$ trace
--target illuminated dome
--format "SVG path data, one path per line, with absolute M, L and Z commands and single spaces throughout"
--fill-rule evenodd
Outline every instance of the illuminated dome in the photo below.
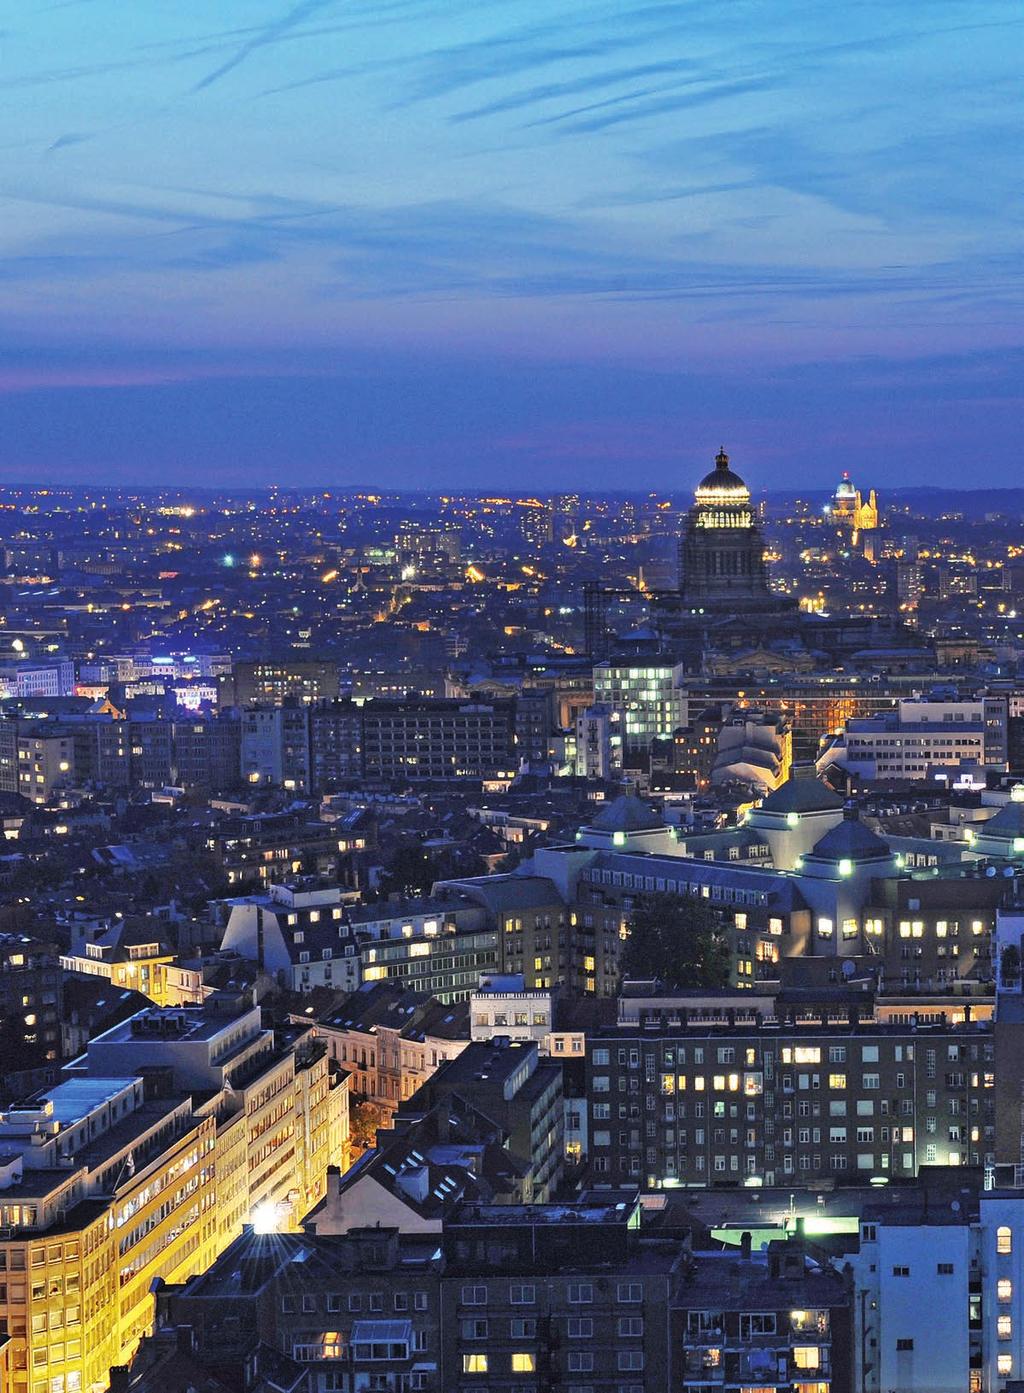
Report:
M 743 480 L 729 468 L 729 457 L 722 448 L 716 458 L 716 468 L 705 476 L 698 485 L 695 492 L 695 499 L 698 504 L 709 503 L 748 503 L 750 499 L 750 492 Z
M 857 491 L 855 486 L 851 480 L 848 472 L 844 472 L 841 480 L 835 492 L 835 496 L 836 500 L 845 500 L 856 501 L 857 495 Z

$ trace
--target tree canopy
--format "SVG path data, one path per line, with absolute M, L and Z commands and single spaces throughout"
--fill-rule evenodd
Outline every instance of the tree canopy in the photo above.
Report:
M 652 893 L 638 897 L 630 918 L 630 931 L 621 962 L 623 976 L 633 978 L 659 978 L 666 987 L 685 988 L 719 988 L 729 985 L 731 957 L 727 936 L 713 908 L 700 898 L 670 893 Z

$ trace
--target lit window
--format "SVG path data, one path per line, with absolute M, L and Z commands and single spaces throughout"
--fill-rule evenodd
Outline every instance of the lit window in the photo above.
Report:
M 486 1354 L 480 1353 L 474 1353 L 472 1354 L 464 1354 L 462 1358 L 463 1373 L 488 1373 L 488 1358 Z
M 997 1229 L 996 1238 L 996 1246 L 998 1254 L 1007 1255 L 1012 1252 L 1012 1236 L 1011 1229 L 1006 1226 L 1002 1226 Z
M 1012 1371 L 1012 1356 L 1008 1353 L 1001 1353 L 997 1355 L 997 1370 L 1000 1375 L 1009 1375 Z
M 997 1283 L 997 1297 L 1000 1302 L 1009 1302 L 1012 1298 L 1012 1281 L 1008 1278 L 1000 1278 Z
M 531 1373 L 535 1371 L 535 1356 L 529 1352 L 514 1352 L 511 1357 L 511 1368 L 513 1373 Z
M 1009 1340 L 1012 1336 L 1012 1320 L 1010 1314 L 1000 1314 L 997 1318 L 997 1335 L 1000 1340 Z
M 818 1369 L 820 1365 L 820 1350 L 818 1346 L 795 1346 L 793 1350 L 793 1359 L 796 1368 L 808 1370 Z

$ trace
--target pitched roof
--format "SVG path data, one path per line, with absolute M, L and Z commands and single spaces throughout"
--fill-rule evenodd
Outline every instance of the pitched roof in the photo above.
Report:
M 846 816 L 841 822 L 827 832 L 813 847 L 811 855 L 818 860 L 837 861 L 844 859 L 859 861 L 887 858 L 892 854 L 889 845 L 856 817 Z
M 590 829 L 608 832 L 636 832 L 661 829 L 664 825 L 663 820 L 653 810 L 634 795 L 622 795 L 607 804 L 589 825 Z
M 843 807 L 843 800 L 816 778 L 792 777 L 763 800 L 758 810 L 781 814 L 839 810 Z
M 982 838 L 992 836 L 1002 839 L 1024 837 L 1024 802 L 1014 798 L 1009 801 L 992 817 L 977 827 L 977 835 Z

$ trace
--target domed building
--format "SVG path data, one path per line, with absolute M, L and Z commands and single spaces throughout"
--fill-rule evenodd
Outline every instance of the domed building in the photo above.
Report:
M 878 508 L 875 490 L 870 490 L 867 502 L 863 501 L 861 493 L 852 481 L 848 472 L 844 471 L 842 478 L 836 489 L 832 502 L 826 510 L 834 522 L 856 533 L 877 529 L 879 522 Z
M 685 523 L 679 550 L 679 588 L 682 607 L 695 614 L 736 615 L 752 610 L 779 610 L 781 602 L 769 589 L 764 557 L 764 545 L 748 486 L 731 468 L 729 457 L 722 448 L 716 459 L 715 468 L 700 481 Z

